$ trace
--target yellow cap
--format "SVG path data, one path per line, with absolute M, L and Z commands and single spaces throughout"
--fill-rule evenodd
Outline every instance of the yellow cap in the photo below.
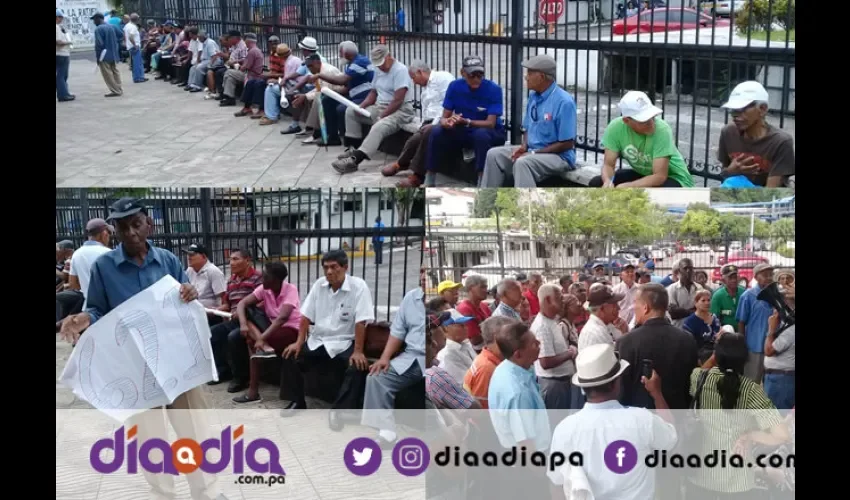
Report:
M 456 283 L 451 280 L 447 280 L 440 283 L 437 288 L 438 294 L 442 294 L 444 291 L 462 287 L 462 284 Z

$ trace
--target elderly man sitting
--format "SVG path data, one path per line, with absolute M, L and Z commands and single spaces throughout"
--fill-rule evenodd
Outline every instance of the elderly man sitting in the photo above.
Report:
M 257 36 L 253 33 L 247 33 L 244 38 L 245 44 L 248 48 L 246 56 L 238 69 L 234 68 L 229 70 L 224 74 L 223 97 L 220 102 L 219 106 L 232 106 L 236 104 L 235 98 L 238 86 L 242 85 L 251 80 L 255 80 L 262 79 L 264 57 L 257 45 Z
M 213 56 L 219 52 L 218 44 L 208 36 L 205 30 L 199 30 L 197 38 L 200 47 L 197 54 L 197 58 L 193 63 L 189 71 L 188 83 L 184 90 L 191 92 L 198 92 L 202 91 L 205 77 L 210 66 Z
M 294 86 L 286 88 L 286 100 L 290 105 L 299 94 L 304 94 L 312 90 L 314 86 L 307 78 L 310 74 L 305 63 L 303 63 L 292 72 L 287 71 L 283 79 L 283 84 L 289 84 L 289 82 L 294 82 Z M 294 134 L 298 134 L 297 137 L 303 137 L 311 134 L 313 132 L 301 129 L 300 122 L 304 118 L 303 109 L 289 106 L 284 108 L 292 115 L 293 120 L 289 127 L 281 131 L 282 135 Z M 323 62 L 327 61 L 324 57 L 318 50 L 318 45 L 316 39 L 308 36 L 303 38 L 297 45 L 301 52 L 301 59 L 306 62 L 306 58 L 312 55 L 318 55 Z
M 268 72 L 262 72 L 262 64 L 260 67 L 261 73 L 259 77 L 253 78 L 249 78 L 245 83 L 241 99 L 243 102 L 243 108 L 239 112 L 235 113 L 236 117 L 246 116 L 250 115 L 252 119 L 258 119 L 264 116 L 262 112 L 264 105 L 264 96 L 268 80 L 282 77 L 282 63 L 280 58 L 276 54 L 276 49 L 280 42 L 278 36 L 271 36 L 268 40 L 270 56 L 269 65 L 272 71 Z M 248 52 L 250 57 L 251 51 Z
M 524 132 L 521 147 L 506 146 L 490 149 L 487 156 L 480 187 L 501 187 L 507 177 L 513 177 L 513 187 L 534 188 L 543 180 L 574 169 L 576 160 L 575 146 L 577 113 L 575 102 L 570 94 L 558 86 L 556 81 L 557 65 L 553 57 L 546 55 L 537 55 L 522 63 L 527 70 L 526 81 L 531 91 L 524 119 Z
M 311 144 L 321 141 L 319 115 L 318 116 L 320 92 L 315 88 L 305 94 L 298 94 L 293 101 L 293 107 L 302 107 L 307 110 L 306 128 L 313 131 L 311 136 L 304 139 L 301 144 Z M 345 74 L 334 66 L 323 61 L 318 54 L 313 54 L 307 58 L 305 62 L 309 72 L 313 76 L 318 76 L 324 79 L 326 77 L 333 78 L 342 76 Z M 347 88 L 343 85 L 324 84 L 329 88 L 341 94 L 347 93 Z
M 413 84 L 406 66 L 393 58 L 386 45 L 377 45 L 371 50 L 370 59 L 376 71 L 371 92 L 359 106 L 370 112 L 370 117 L 365 117 L 350 107 L 346 112 L 346 138 L 358 141 L 363 137 L 362 125 L 372 125 L 368 134 L 357 149 L 346 151 L 331 165 L 340 174 L 356 172 L 361 162 L 374 156 L 384 139 L 404 128 L 413 125 L 415 133 L 415 116 L 412 103 L 414 98 L 412 90 Z
M 425 88 L 421 95 L 422 123 L 420 129 L 407 140 L 397 161 L 386 167 L 381 171 L 384 176 L 392 176 L 404 170 L 412 170 L 412 174 L 408 178 L 397 183 L 397 187 L 419 187 L 423 182 L 425 175 L 425 154 L 427 150 L 430 134 L 433 126 L 439 124 L 447 91 L 451 83 L 456 80 L 451 73 L 444 71 L 432 71 L 428 64 L 420 60 L 416 60 L 409 66 L 409 75 L 414 83 Z
M 293 54 L 291 48 L 286 44 L 278 44 L 274 55 L 270 56 L 270 77 L 264 92 L 264 98 L 263 115 L 259 123 L 262 126 L 270 125 L 278 122 L 280 117 L 281 108 L 280 108 L 282 92 L 287 93 L 294 89 L 297 82 L 293 80 L 282 80 L 286 74 L 294 74 L 302 64 L 302 60 Z M 282 74 L 278 78 L 273 78 L 278 72 Z M 289 101 L 286 101 L 288 107 Z

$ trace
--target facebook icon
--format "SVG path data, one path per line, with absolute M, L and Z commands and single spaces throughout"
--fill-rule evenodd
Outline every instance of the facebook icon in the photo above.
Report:
M 609 470 L 617 474 L 625 474 L 631 471 L 636 466 L 638 459 L 637 450 L 633 444 L 624 440 L 619 440 L 611 443 L 607 446 L 604 452 L 604 461 Z

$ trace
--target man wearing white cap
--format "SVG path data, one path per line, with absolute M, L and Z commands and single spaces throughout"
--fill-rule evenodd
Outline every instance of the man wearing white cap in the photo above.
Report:
M 661 379 L 654 370 L 650 378 L 642 377 L 642 381 L 655 403 L 655 414 L 643 408 L 626 408 L 617 401 L 621 384 L 621 377 L 630 363 L 617 357 L 613 344 L 596 344 L 579 351 L 576 361 L 577 372 L 572 378 L 573 385 L 583 388 L 587 398 L 584 408 L 559 423 L 554 430 L 550 453 L 560 452 L 566 456 L 574 452 L 582 453 L 583 465 L 577 468 L 568 462 L 547 474 L 553 483 L 560 486 L 574 498 L 572 491 L 584 491 L 591 494 L 587 497 L 596 500 L 644 500 L 655 498 L 655 471 L 647 467 L 643 459 L 654 451 L 672 449 L 678 439 L 673 417 L 661 392 Z M 631 470 L 624 463 L 636 463 Z M 624 445 L 619 447 L 614 442 L 619 442 Z
M 62 10 L 57 8 L 56 11 L 56 85 L 57 101 L 62 102 L 71 101 L 75 99 L 74 95 L 70 94 L 67 84 L 69 72 L 71 45 L 70 38 L 65 28 L 61 26 L 64 19 L 64 14 Z
M 718 149 L 718 159 L 724 167 L 721 173 L 724 177 L 745 176 L 753 185 L 767 187 L 784 187 L 789 177 L 795 175 L 795 162 L 794 139 L 790 134 L 768 123 L 765 118 L 769 108 L 769 95 L 763 86 L 757 81 L 746 81 L 735 87 L 723 107 L 730 111 L 732 122 L 725 126 L 721 133 Z
M 601 175 L 593 178 L 588 187 L 693 187 L 694 183 L 683 158 L 677 147 L 671 127 L 659 116 L 664 112 L 652 103 L 645 93 L 638 91 L 629 91 L 622 98 L 618 105 L 622 116 L 614 119 L 607 126 L 602 139 L 605 153 Z M 617 160 L 622 157 L 627 161 L 632 168 L 616 171 Z

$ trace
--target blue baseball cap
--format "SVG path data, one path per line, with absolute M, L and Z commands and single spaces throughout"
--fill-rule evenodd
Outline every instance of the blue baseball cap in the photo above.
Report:
M 61 9 L 57 8 L 56 11 L 56 17 L 60 17 L 64 18 L 65 17 L 63 12 Z
M 443 327 L 457 324 L 464 324 L 469 321 L 475 319 L 472 317 L 465 316 L 455 309 L 450 309 L 443 312 L 438 316 L 437 322 L 440 324 L 438 325 Z

